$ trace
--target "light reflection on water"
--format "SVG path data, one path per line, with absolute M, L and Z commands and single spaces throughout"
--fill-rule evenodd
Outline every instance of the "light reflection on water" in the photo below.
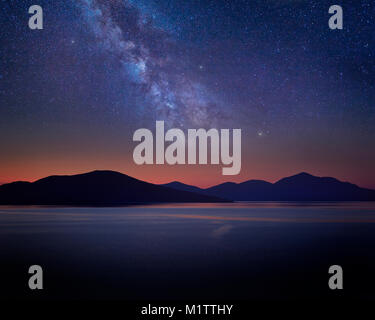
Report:
M 183 203 L 179 204 L 159 204 L 143 206 L 111 207 L 68 207 L 46 206 L 0 206 L 0 234 L 25 233 L 44 233 L 54 231 L 66 231 L 70 228 L 84 227 L 93 228 L 100 226 L 106 226 L 115 229 L 122 225 L 132 227 L 135 231 L 139 227 L 160 225 L 158 228 L 166 228 L 175 227 L 183 224 L 187 229 L 194 229 L 194 232 L 205 226 L 210 228 L 209 234 L 216 238 L 235 231 L 237 227 L 250 227 L 255 223 L 275 223 L 298 224 L 314 223 L 351 224 L 375 224 L 375 203 L 367 202 L 343 202 L 339 203 L 329 202 L 301 203 L 281 202 L 253 203 L 240 202 L 242 203 L 202 204 Z
M 9 223 L 38 222 L 58 220 L 62 221 L 89 221 L 93 220 L 119 221 L 133 219 L 150 219 L 154 218 L 165 219 L 192 219 L 226 221 L 261 222 L 334 223 L 375 223 L 375 202 L 312 202 L 308 203 L 294 202 L 239 202 L 237 203 L 202 204 L 183 203 L 179 204 L 156 204 L 152 205 L 117 207 L 68 207 L 46 206 L 0 206 L 0 226 Z
M 9 275 L 4 291 L 18 296 L 25 284 L 21 283 L 15 288 L 11 279 L 18 279 L 28 265 L 38 263 L 45 266 L 51 276 L 49 283 L 57 289 L 47 292 L 54 297 L 108 297 L 132 299 L 194 298 L 240 298 L 299 297 L 301 293 L 300 286 L 300 272 L 304 273 L 305 286 L 310 289 L 304 293 L 314 297 L 326 294 L 327 266 L 340 263 L 353 274 L 375 268 L 375 203 L 364 202 L 320 203 L 272 203 L 179 204 L 159 204 L 143 206 L 109 207 L 0 206 L 0 217 L 1 271 Z M 355 282 L 350 290 L 350 283 L 346 288 L 346 294 L 373 294 Z M 61 282 L 61 276 L 66 277 L 67 281 Z M 92 284 L 96 290 L 89 289 Z

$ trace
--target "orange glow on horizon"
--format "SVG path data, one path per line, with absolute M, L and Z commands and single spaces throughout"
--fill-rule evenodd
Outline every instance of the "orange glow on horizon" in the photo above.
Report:
M 162 184 L 177 181 L 187 184 L 205 188 L 225 182 L 234 182 L 238 183 L 252 179 L 264 180 L 272 183 L 282 178 L 296 174 L 303 171 L 308 172 L 317 176 L 331 176 L 343 181 L 351 182 L 363 187 L 375 189 L 374 177 L 356 171 L 350 172 L 337 168 L 333 170 L 329 167 L 319 170 L 309 167 L 302 168 L 293 164 L 273 167 L 266 163 L 254 163 L 243 166 L 240 174 L 235 176 L 223 176 L 221 173 L 221 165 L 147 165 L 138 166 L 132 163 L 126 163 L 114 160 L 110 161 L 98 158 L 93 160 L 85 159 L 81 159 L 73 161 L 69 159 L 54 159 L 50 161 L 38 161 L 3 163 L 0 164 L 0 184 L 16 181 L 28 181 L 32 182 L 50 175 L 73 175 L 98 170 L 111 170 L 120 172 L 141 180 L 156 184 Z

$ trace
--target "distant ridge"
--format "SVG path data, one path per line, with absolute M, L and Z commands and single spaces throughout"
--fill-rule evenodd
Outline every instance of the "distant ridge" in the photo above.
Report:
M 178 182 L 173 182 L 165 185 L 178 190 L 193 190 L 202 194 L 223 198 L 234 201 L 375 201 L 375 190 L 361 188 L 354 184 L 346 182 L 342 182 L 332 177 L 317 177 L 305 172 L 303 172 L 292 176 L 281 179 L 275 183 L 271 183 L 261 180 L 250 180 L 240 183 L 229 182 L 221 184 L 205 189 L 183 184 Z
M 162 185 L 164 186 L 178 190 L 185 191 L 193 192 L 197 193 L 201 193 L 205 191 L 206 190 L 195 186 L 184 184 L 180 182 L 176 181 Z
M 262 180 L 250 180 L 240 183 L 227 182 L 205 189 L 175 181 L 164 185 L 157 185 L 142 181 L 121 173 L 113 171 L 94 171 L 88 173 L 73 175 L 51 176 L 43 178 L 32 183 L 21 181 L 0 185 L 0 205 L 59 205 L 114 206 L 134 204 L 185 202 L 203 202 L 258 201 L 375 201 L 375 190 L 361 188 L 354 184 L 340 181 L 331 177 L 318 177 L 304 172 L 288 177 L 283 178 L 273 184 Z
M 174 189 L 145 182 L 115 171 L 94 171 L 89 173 L 67 176 L 50 176 L 31 183 L 22 181 L 5 184 L 0 186 L 0 204 L 5 205 L 74 205 L 97 206 L 114 206 L 132 204 L 175 202 L 219 202 L 228 201 L 216 197 L 207 195 Z

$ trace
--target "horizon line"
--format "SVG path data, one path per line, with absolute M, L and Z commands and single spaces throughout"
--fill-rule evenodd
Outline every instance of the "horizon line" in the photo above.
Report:
M 199 187 L 194 184 L 190 184 L 175 180 L 164 183 L 154 183 L 147 180 L 143 180 L 124 172 L 114 170 L 106 169 L 94 169 L 96 170 L 87 171 L 79 173 L 71 174 L 53 174 L 42 177 L 32 181 L 22 180 L 16 180 L 8 182 L 0 182 L 0 186 L 16 182 L 26 182 L 33 183 L 40 180 L 48 177 L 57 176 L 72 176 L 86 174 L 96 172 L 114 172 L 119 173 L 144 182 L 156 185 L 164 185 L 176 182 L 179 183 L 190 186 L 205 190 L 210 188 L 216 186 L 226 183 L 232 183 L 237 185 L 245 182 L 252 181 L 261 181 L 269 183 L 274 184 L 283 179 L 295 176 L 302 174 L 306 174 L 314 177 L 323 178 L 332 178 L 342 183 L 348 183 L 353 184 L 359 187 L 364 189 L 375 190 L 375 188 L 362 187 L 355 183 L 346 180 L 344 181 L 336 178 L 332 176 L 320 176 L 312 174 L 306 171 L 302 171 L 294 174 L 283 177 L 272 182 L 266 180 L 260 179 L 246 179 L 240 182 L 226 181 L 211 185 L 207 187 Z

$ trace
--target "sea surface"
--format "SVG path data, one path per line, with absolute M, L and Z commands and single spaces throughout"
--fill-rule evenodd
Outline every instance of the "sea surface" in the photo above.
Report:
M 200 299 L 229 301 L 277 299 L 375 299 L 375 203 L 363 202 L 329 203 L 251 203 L 226 204 L 178 204 L 100 208 L 76 207 L 0 206 L 0 269 L 2 281 L 0 293 L 0 299 L 74 299 L 175 300 L 195 300 Z M 28 268 L 32 265 L 41 265 L 44 275 L 44 290 L 31 291 L 28 287 Z M 329 290 L 328 285 L 328 270 L 331 265 L 341 265 L 344 274 L 343 290 Z

